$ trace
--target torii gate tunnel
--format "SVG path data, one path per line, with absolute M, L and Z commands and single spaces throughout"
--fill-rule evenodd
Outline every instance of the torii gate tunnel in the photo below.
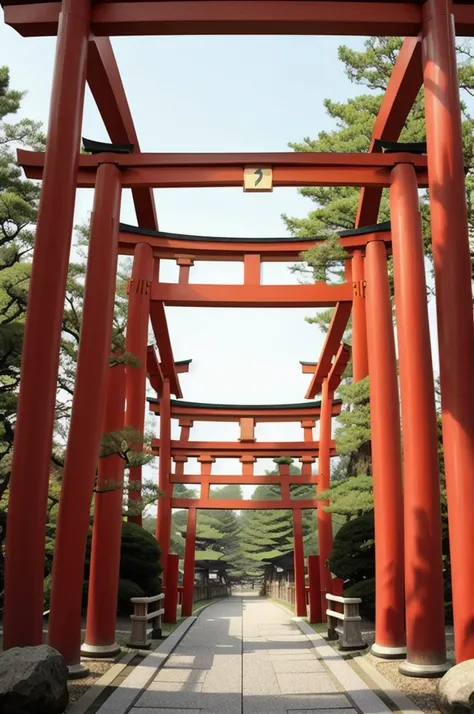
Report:
M 474 37 L 474 4 L 450 0 L 331 0 L 261 0 L 37 1 L 3 0 L 6 22 L 24 36 L 58 36 L 46 154 L 20 151 L 17 156 L 28 177 L 43 179 L 26 323 L 8 513 L 4 630 L 4 648 L 42 643 L 45 520 L 61 327 L 76 188 L 89 187 L 95 191 L 77 377 L 61 495 L 54 564 L 49 642 L 64 654 L 72 672 L 79 667 L 82 580 L 89 514 L 101 434 L 129 424 L 142 431 L 147 374 L 159 398 L 151 407 L 160 413 L 159 485 L 168 497 L 159 501 L 158 536 L 167 568 L 167 598 L 175 587 L 169 574 L 177 556 L 168 555 L 172 506 L 189 507 L 184 608 L 188 608 L 196 507 L 244 508 L 241 503 L 208 500 L 212 461 L 224 454 L 238 455 L 244 465 L 239 483 L 253 482 L 252 464 L 257 455 L 298 455 L 303 465 L 302 480 L 327 489 L 331 453 L 331 417 L 340 406 L 332 398 L 350 353 L 341 338 L 352 311 L 354 381 L 370 376 L 376 555 L 376 655 L 407 657 L 400 669 L 406 674 L 436 676 L 446 671 L 440 505 L 436 423 L 418 187 L 429 187 L 441 374 L 443 440 L 448 500 L 456 653 L 458 662 L 474 657 L 474 554 L 472 528 L 474 493 L 474 330 L 455 34 Z M 387 87 L 367 154 L 152 154 L 142 153 L 108 36 L 142 34 L 313 34 L 406 36 Z M 165 317 L 165 305 L 245 307 L 336 306 L 319 362 L 302 367 L 313 374 L 306 398 L 322 394 L 320 403 L 271 407 L 193 405 L 182 401 L 179 375 L 190 363 L 175 363 Z M 240 186 L 252 190 L 319 185 L 360 186 L 361 192 L 355 229 L 339 236 L 346 253 L 346 283 L 287 286 L 260 285 L 260 262 L 295 259 L 312 241 L 281 239 L 220 239 L 159 233 L 152 188 Z M 101 492 L 102 482 L 124 479 L 118 456 L 101 459 L 94 529 L 86 650 L 113 650 L 121 518 L 121 491 Z M 121 365 L 109 368 L 111 327 L 118 253 L 135 256 L 129 290 L 127 349 L 139 358 L 141 367 L 127 370 Z M 195 260 L 243 260 L 244 284 L 235 286 L 189 284 L 189 274 Z M 235 444 L 189 441 L 191 423 L 210 416 L 241 421 L 241 440 Z M 91 155 L 79 155 L 85 83 L 90 87 L 109 134 L 112 144 L 85 143 Z M 305 439 L 292 444 L 254 442 L 254 424 L 269 417 L 301 421 Z M 396 144 L 420 87 L 424 86 L 427 146 Z M 200 457 L 202 493 L 197 503 L 172 499 L 172 484 L 186 482 L 184 463 L 190 455 Z M 307 505 L 291 500 L 289 474 L 282 468 L 276 478 L 283 496 L 277 507 L 294 509 L 297 570 L 302 573 L 301 508 Z M 331 517 L 318 507 L 321 591 L 331 587 L 325 561 L 331 549 Z M 403 438 L 402 464 L 398 384 L 387 265 L 388 253 L 393 252 Z M 119 225 L 121 189 L 132 188 L 138 227 Z M 159 281 L 159 260 L 172 257 L 181 266 L 178 285 Z M 390 189 L 391 224 L 377 225 L 382 189 Z M 172 416 L 181 419 L 181 439 L 171 441 L 170 423 Z M 150 317 L 159 353 L 146 344 Z M 312 441 L 315 420 L 321 419 L 319 442 Z M 312 475 L 311 462 L 318 457 L 318 475 Z M 139 467 L 131 477 L 140 482 Z

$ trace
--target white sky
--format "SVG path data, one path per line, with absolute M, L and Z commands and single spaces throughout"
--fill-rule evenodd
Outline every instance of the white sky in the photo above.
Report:
M 309 37 L 144 37 L 112 39 L 143 151 L 286 151 L 288 141 L 297 141 L 335 127 L 323 108 L 324 98 L 341 101 L 364 92 L 362 87 L 350 84 L 337 57 L 337 46 L 345 43 L 356 49 L 362 48 L 362 39 Z M 189 375 L 180 376 L 185 399 L 221 403 L 278 403 L 303 401 L 310 376 L 301 374 L 299 360 L 317 361 L 324 338 L 317 328 L 303 321 L 312 310 L 167 308 L 167 317 L 176 360 L 193 358 Z M 296 189 L 278 189 L 270 194 L 244 194 L 241 189 L 175 189 L 154 190 L 161 230 L 204 235 L 255 237 L 285 236 L 281 213 L 303 217 L 311 210 L 312 202 L 297 195 Z M 20 115 L 47 123 L 55 44 L 54 38 L 23 39 L 8 27 L 0 23 L 0 64 L 10 66 L 12 88 L 28 90 Z M 199 264 L 190 270 L 192 282 L 242 282 L 243 270 L 240 264 Z M 232 440 L 238 437 L 237 424 L 200 424 L 191 431 L 191 440 Z M 91 139 L 108 141 L 108 137 L 89 91 L 87 91 L 82 135 Z M 303 435 L 299 425 L 259 425 L 256 436 L 263 440 L 299 440 Z M 265 265 L 262 282 L 279 284 L 297 281 L 284 264 Z M 75 223 L 87 219 L 92 206 L 92 190 L 78 190 Z M 137 224 L 129 190 L 123 196 L 121 220 Z M 162 264 L 162 280 L 177 280 L 177 267 L 167 261 Z M 215 463 L 215 473 L 238 473 L 236 466 L 223 461 Z M 434 304 L 429 305 L 436 373 L 438 364 L 435 336 Z M 274 464 L 259 464 L 258 473 Z M 155 479 L 156 467 L 147 472 Z M 188 472 L 197 470 L 190 462 Z

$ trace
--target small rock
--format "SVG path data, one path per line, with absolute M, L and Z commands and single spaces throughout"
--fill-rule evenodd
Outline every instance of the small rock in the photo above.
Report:
M 67 685 L 68 669 L 62 656 L 54 649 L 46 645 L 33 647 L 13 648 L 0 655 L 0 713 L 5 714 L 63 714 L 69 700 Z
M 474 658 L 463 662 L 450 669 L 442 678 L 439 682 L 437 694 L 437 701 L 439 708 L 443 714 L 474 714 Z

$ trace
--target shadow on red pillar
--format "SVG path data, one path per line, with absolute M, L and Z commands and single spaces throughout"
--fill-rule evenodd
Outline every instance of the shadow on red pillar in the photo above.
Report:
M 410 164 L 399 164 L 393 170 L 391 176 L 390 203 L 392 220 L 392 239 L 403 434 L 404 462 L 405 575 L 406 623 L 407 633 L 407 661 L 401 664 L 400 671 L 404 674 L 414 676 L 442 676 L 450 666 L 446 663 L 440 491 L 437 429 L 427 301 L 421 214 L 419 208 L 418 185 L 414 167 Z
M 161 550 L 161 561 L 163 565 L 163 584 L 167 585 L 167 575 L 168 557 L 170 546 L 172 509 L 171 505 L 173 486 L 170 482 L 171 464 L 171 418 L 170 395 L 170 381 L 164 378 L 163 393 L 160 397 L 160 439 L 159 462 L 159 487 L 164 495 L 158 499 L 158 508 L 156 536 Z
M 309 623 L 318 623 L 322 622 L 321 595 L 319 555 L 307 555 L 308 574 L 309 594 Z
M 179 556 L 176 554 L 168 554 L 167 571 L 167 580 L 165 590 L 165 600 L 163 621 L 174 625 L 177 621 L 178 591 L 179 561 Z
M 352 259 L 352 278 L 354 294 L 353 298 L 352 317 L 352 352 L 353 374 L 353 383 L 357 382 L 365 378 L 368 374 L 367 330 L 367 326 L 365 300 L 365 283 L 364 262 L 363 251 L 360 249 L 354 251 Z
M 62 321 L 73 223 L 78 159 L 86 77 L 87 50 L 90 31 L 90 0 L 63 0 L 57 40 L 41 198 L 37 223 L 21 363 L 21 375 L 8 507 L 8 537 L 6 543 L 4 627 L 3 646 L 5 650 L 17 646 L 40 645 L 43 638 L 43 590 L 46 516 Z
M 302 515 L 302 510 L 298 508 L 293 508 L 293 515 L 294 543 L 294 566 L 295 588 L 295 614 L 300 617 L 305 617 L 307 613 L 306 602 L 305 577 L 304 549 L 303 542 Z
M 150 308 L 150 302 L 154 268 L 154 258 L 151 246 L 144 243 L 138 243 L 135 248 L 132 274 L 128 290 L 129 296 L 126 337 L 126 350 L 139 360 L 139 365 L 135 367 L 129 367 L 127 371 L 126 402 L 126 410 L 125 425 L 134 427 L 142 435 L 144 430 L 145 416 L 147 365 L 148 331 Z M 141 498 L 142 466 L 134 466 L 130 468 L 129 481 L 135 487 L 129 489 L 129 495 L 130 501 L 140 502 Z M 142 526 L 142 513 L 128 516 L 128 521 Z
M 367 330 L 370 382 L 370 401 L 375 530 L 376 624 L 375 643 L 372 649 L 374 655 L 386 658 L 404 657 L 406 653 L 405 636 L 403 503 L 399 401 L 392 310 L 387 270 L 387 259 L 386 248 L 383 242 L 375 240 L 367 244 L 365 261 Z
M 343 597 L 344 587 L 344 580 L 341 578 L 332 578 L 332 594 L 339 597 Z M 337 612 L 343 613 L 344 607 L 342 603 L 333 603 L 330 608 L 333 609 Z
M 467 214 L 459 89 L 452 3 L 447 0 L 428 0 L 423 6 L 423 54 L 432 242 L 435 277 L 441 385 L 442 424 L 448 505 L 454 622 L 455 655 L 457 663 L 474 658 L 474 549 L 472 545 L 472 506 L 474 499 L 474 345 L 471 268 Z
M 181 616 L 191 616 L 193 611 L 195 570 L 195 554 L 196 532 L 197 509 L 191 507 L 188 511 L 184 563 L 184 569 Z
M 317 493 L 319 494 L 329 489 L 330 485 L 330 447 L 332 424 L 332 408 L 333 394 L 329 390 L 328 380 L 324 379 L 322 386 L 322 397 L 320 423 L 320 435 L 319 439 L 320 445 L 318 461 L 318 474 Z M 332 593 L 332 575 L 326 564 L 330 556 L 333 544 L 332 521 L 332 516 L 324 510 L 325 506 L 329 505 L 329 501 L 319 501 L 317 512 L 318 538 L 322 613 L 326 611 L 326 593 Z
M 74 395 L 59 506 L 52 579 L 51 609 L 49 624 L 49 644 L 63 654 L 72 676 L 83 673 L 80 664 L 82 595 L 85 555 L 90 519 L 90 509 L 99 455 L 105 409 L 110 356 L 118 253 L 118 231 L 121 193 L 120 170 L 114 164 L 102 164 L 98 168 L 90 235 L 81 329 Z
M 105 657 L 112 656 L 120 651 L 120 647 L 115 640 L 116 618 L 123 516 L 123 493 L 124 461 L 119 455 L 113 454 L 99 459 L 97 485 L 95 500 L 87 614 L 87 621 L 85 642 L 81 649 L 81 654 L 90 657 Z M 117 364 L 109 368 L 107 399 L 103 430 L 105 434 L 123 429 L 126 379 L 125 365 Z

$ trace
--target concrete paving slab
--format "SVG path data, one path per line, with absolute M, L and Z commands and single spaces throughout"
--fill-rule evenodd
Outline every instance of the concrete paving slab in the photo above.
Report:
M 321 710 L 319 709 L 289 709 L 286 714 L 313 714 L 315 713 L 320 714 Z M 347 708 L 349 709 L 332 709 L 330 714 L 358 714 L 355 709 Z
M 130 712 L 130 714 L 201 714 L 201 709 L 178 709 L 149 708 L 133 708 Z
M 208 670 L 203 670 L 193 669 L 190 671 L 183 669 L 175 668 L 165 665 L 165 668 L 161 669 L 153 681 L 156 682 L 187 682 L 191 681 L 195 683 L 203 682 L 207 674 Z
M 157 681 L 155 680 L 148 685 L 147 692 L 182 692 L 201 693 L 204 682 L 192 682 L 187 681 L 181 682 Z
M 287 660 L 284 658 L 279 658 L 271 662 L 275 673 L 280 674 L 289 674 L 293 673 L 297 674 L 315 672 L 324 672 L 326 671 L 322 663 L 313 657 L 312 659 L 296 660 Z
M 337 692 L 337 688 L 326 673 L 288 673 L 284 674 L 276 674 L 280 689 L 283 694 L 304 694 L 308 693 L 313 694 Z

